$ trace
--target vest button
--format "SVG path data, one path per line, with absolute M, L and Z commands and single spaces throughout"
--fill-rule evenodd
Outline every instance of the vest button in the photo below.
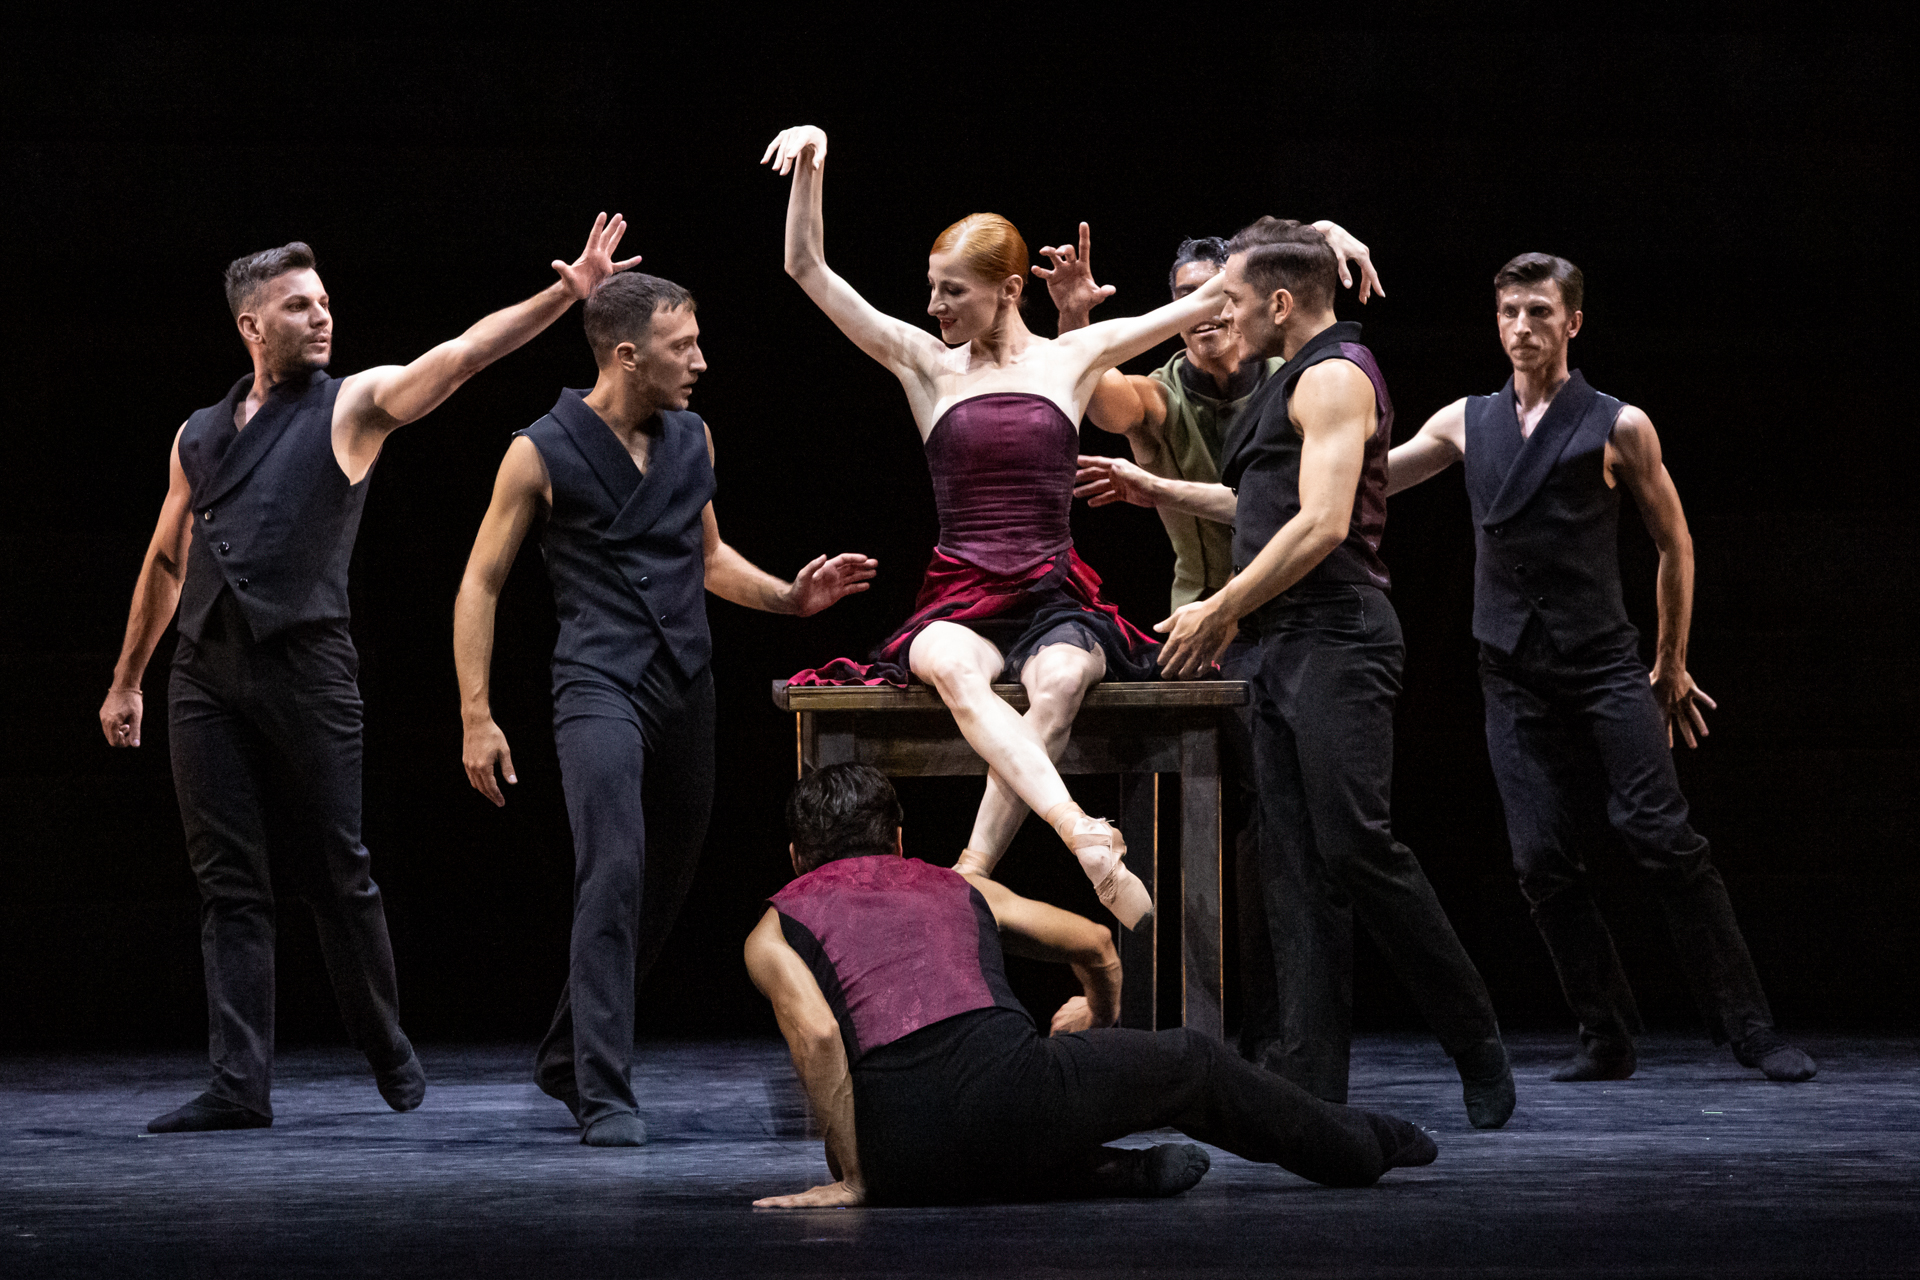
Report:
M 644 589 L 650 586 L 650 576 L 643 575 L 638 581 L 638 586 Z
M 668 615 L 664 613 L 658 616 L 661 623 L 665 623 L 669 620 Z
M 214 509 L 208 508 L 203 513 L 203 520 L 209 522 L 214 518 Z
M 1525 565 L 1516 565 L 1514 569 L 1515 574 L 1519 576 L 1524 576 L 1527 570 Z
M 227 554 L 230 550 L 230 543 L 223 541 L 218 544 L 218 549 L 221 554 Z
M 249 579 L 245 577 L 240 577 L 235 582 L 236 588 L 242 590 L 246 589 L 249 583 Z

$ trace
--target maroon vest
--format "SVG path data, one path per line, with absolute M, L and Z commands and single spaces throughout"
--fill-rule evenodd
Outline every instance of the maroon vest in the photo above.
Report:
M 791 882 L 772 898 L 788 943 L 808 964 L 839 1023 L 851 1065 L 865 1053 L 941 1020 L 983 1008 L 1000 1007 L 1026 1012 L 1007 986 L 997 924 L 982 896 L 956 872 L 895 854 L 834 860 Z

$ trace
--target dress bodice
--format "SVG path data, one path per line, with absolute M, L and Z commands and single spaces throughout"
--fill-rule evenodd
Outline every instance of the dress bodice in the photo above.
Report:
M 1031 393 L 988 393 L 961 400 L 944 412 L 929 433 L 925 444 L 940 524 L 939 549 L 950 556 L 994 573 L 1018 574 L 1072 546 L 1069 517 L 1079 444 L 1078 428 L 1052 400 Z

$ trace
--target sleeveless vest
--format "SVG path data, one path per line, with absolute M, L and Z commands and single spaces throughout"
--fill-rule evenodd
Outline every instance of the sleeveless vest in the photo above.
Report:
M 554 500 L 540 543 L 553 588 L 560 627 L 552 664 L 556 689 L 572 669 L 583 668 L 631 689 L 662 648 L 684 676 L 691 677 L 710 664 L 711 648 L 705 601 L 702 511 L 716 490 L 701 417 L 688 411 L 661 411 L 644 476 L 611 428 L 584 401 L 580 392 L 567 388 L 548 415 L 520 433 L 533 441 L 547 468 Z
M 984 1008 L 1003 1007 L 1026 1013 L 1007 985 L 997 923 L 980 893 L 952 870 L 891 854 L 834 860 L 791 882 L 770 900 L 778 912 L 786 942 L 807 962 L 840 1025 L 851 1066 L 863 1054 L 947 1018 Z
M 1149 376 L 1164 389 L 1167 401 L 1165 463 L 1157 470 L 1168 478 L 1204 484 L 1218 483 L 1225 438 L 1231 424 L 1254 393 L 1228 399 L 1209 396 L 1190 388 L 1180 370 L 1187 357 L 1182 351 Z M 1225 585 L 1232 575 L 1232 527 L 1162 507 L 1158 512 L 1177 557 L 1170 600 L 1173 609 L 1211 596 Z M 1276 357 L 1263 362 L 1261 378 L 1270 377 L 1283 361 Z
M 1494 395 L 1467 398 L 1465 409 L 1465 476 L 1477 540 L 1473 635 L 1502 652 L 1513 653 L 1530 618 L 1539 615 L 1554 646 L 1568 653 L 1596 639 L 1633 630 L 1624 608 L 1618 562 L 1619 492 L 1604 481 L 1604 453 L 1622 402 L 1593 390 L 1578 371 L 1562 386 L 1529 437 L 1522 439 L 1512 379 Z
M 1300 583 L 1365 583 L 1387 591 L 1391 580 L 1378 552 L 1386 517 L 1387 454 L 1390 448 L 1393 410 L 1382 375 L 1369 349 L 1359 343 L 1361 326 L 1354 322 L 1337 322 L 1310 339 L 1251 398 L 1230 429 L 1221 471 L 1223 483 L 1238 493 L 1233 550 L 1235 569 L 1244 569 L 1300 509 L 1298 489 L 1302 436 L 1289 417 L 1290 396 L 1302 373 L 1324 360 L 1345 359 L 1362 369 L 1374 387 L 1378 421 L 1375 431 L 1366 444 L 1346 539 L 1301 579 Z
M 178 615 L 179 633 L 196 640 L 221 590 L 231 588 L 257 643 L 305 623 L 344 623 L 349 617 L 348 570 L 371 474 L 350 485 L 332 451 L 332 414 L 341 381 L 318 371 L 273 387 L 245 429 L 235 430 L 233 412 L 253 384 L 251 374 L 237 382 L 221 402 L 192 414 L 179 437 L 179 457 L 192 494 L 192 535 Z

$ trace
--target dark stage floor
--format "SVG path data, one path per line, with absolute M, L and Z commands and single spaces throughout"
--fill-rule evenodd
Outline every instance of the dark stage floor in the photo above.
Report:
M 1811 1085 L 1770 1085 L 1699 1040 L 1655 1036 L 1643 1046 L 1640 1076 L 1622 1085 L 1551 1085 L 1545 1072 L 1567 1047 L 1559 1037 L 1517 1037 L 1521 1108 L 1507 1130 L 1483 1135 L 1465 1126 L 1455 1080 L 1430 1041 L 1371 1037 L 1356 1048 L 1354 1100 L 1411 1117 L 1434 1130 L 1442 1156 L 1428 1169 L 1395 1171 L 1371 1191 L 1333 1191 L 1215 1152 L 1213 1172 L 1190 1194 L 1168 1201 L 931 1210 L 768 1212 L 749 1209 L 752 1197 L 801 1188 L 826 1175 L 780 1045 L 754 1042 L 648 1045 L 637 1089 L 655 1142 L 645 1150 L 595 1151 L 578 1145 L 565 1112 L 526 1083 L 529 1048 L 439 1048 L 422 1054 L 433 1082 L 424 1108 L 406 1116 L 387 1112 L 351 1053 L 316 1049 L 283 1055 L 273 1129 L 235 1134 L 145 1137 L 143 1122 L 199 1090 L 201 1065 L 188 1055 L 52 1057 L 0 1062 L 0 1276 L 270 1276 L 931 1275 L 1416 1275 L 1847 1276 L 1920 1273 L 1920 1044 L 1911 1039 L 1808 1037 L 1823 1072 Z

